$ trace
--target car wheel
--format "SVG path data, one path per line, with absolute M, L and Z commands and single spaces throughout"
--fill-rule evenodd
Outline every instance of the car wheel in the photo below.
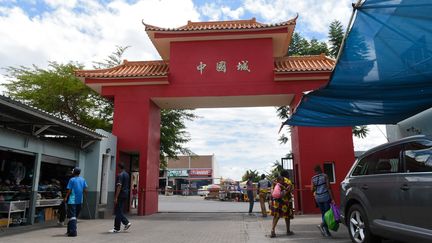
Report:
M 372 234 L 370 231 L 368 220 L 363 208 L 360 205 L 356 204 L 350 208 L 348 215 L 349 215 L 347 224 L 350 237 L 351 237 L 352 242 L 357 243 L 372 243 L 381 242 L 380 238 Z

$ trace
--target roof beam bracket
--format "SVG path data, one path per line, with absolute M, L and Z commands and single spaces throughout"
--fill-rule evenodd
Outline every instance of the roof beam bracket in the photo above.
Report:
M 33 135 L 36 136 L 37 136 L 44 131 L 50 127 L 52 126 L 50 125 L 45 125 L 43 126 L 39 129 L 38 130 L 33 132 Z
M 92 140 L 90 141 L 86 141 L 88 142 L 82 141 L 81 142 L 81 149 L 85 149 L 86 148 L 95 142 L 96 141 Z

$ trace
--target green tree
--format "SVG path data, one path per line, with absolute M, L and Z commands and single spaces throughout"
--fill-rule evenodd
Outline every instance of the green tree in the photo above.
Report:
M 314 39 L 311 39 L 309 43 L 310 43 L 309 48 L 307 52 L 308 54 L 306 55 L 318 55 L 323 54 L 327 55 L 329 54 L 329 50 L 326 43 L 324 42 L 320 42 L 316 39 L 312 38 Z
M 165 169 L 168 159 L 178 159 L 177 155 L 178 153 L 190 155 L 193 155 L 193 152 L 188 148 L 184 147 L 184 144 L 191 140 L 186 130 L 185 120 L 191 121 L 198 117 L 190 111 L 192 110 L 166 110 L 162 109 L 161 112 L 161 122 L 160 155 L 160 168 Z
M 352 131 L 353 135 L 359 138 L 366 138 L 367 135 L 369 131 L 369 128 L 365 125 L 361 125 L 363 126 L 354 126 L 352 127 Z
M 289 57 L 290 56 L 294 56 L 313 55 L 319 55 L 323 53 L 327 55 L 329 54 L 329 51 L 326 43 L 324 42 L 320 42 L 316 39 L 314 38 L 309 41 L 298 33 L 296 32 L 295 32 L 292 37 L 288 52 Z
M 330 55 L 335 58 L 337 57 L 343 40 L 344 32 L 343 27 L 340 21 L 336 20 L 330 23 L 328 36 L 330 44 Z
M 128 48 L 130 48 L 130 46 L 116 46 L 116 50 L 112 53 L 106 58 L 102 61 L 97 61 L 93 62 L 93 67 L 96 69 L 102 69 L 111 68 L 119 65 L 122 64 L 123 60 L 122 59 L 123 55 Z
M 34 65 L 31 68 L 22 66 L 5 68 L 9 83 L 3 85 L 8 89 L 5 93 L 10 97 L 51 113 L 61 118 L 93 129 L 98 128 L 107 130 L 111 130 L 112 124 L 112 104 L 88 87 L 75 77 L 74 71 L 83 67 L 83 65 L 76 63 L 61 64 L 54 62 L 49 62 L 48 68 L 44 69 Z
M 280 174 L 283 169 L 282 163 L 277 160 L 273 163 L 272 170 L 270 172 L 267 176 L 268 179 L 272 181 L 276 179 Z
M 252 181 L 254 182 L 258 182 L 260 180 L 260 176 L 258 171 L 256 170 L 247 170 L 243 176 L 242 177 L 242 181 L 244 181 L 248 180 L 249 177 L 252 176 Z

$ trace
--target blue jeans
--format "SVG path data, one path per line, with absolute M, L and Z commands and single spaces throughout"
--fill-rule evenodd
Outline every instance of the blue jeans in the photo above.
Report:
M 322 216 L 322 225 L 324 229 L 328 232 L 329 232 L 329 230 L 324 218 L 325 213 L 330 209 L 330 202 L 332 201 L 327 201 L 329 202 L 317 202 L 318 206 L 320 209 Z
M 67 235 L 70 236 L 77 236 L 77 218 L 80 212 L 81 208 L 81 204 L 68 204 L 67 209 L 67 217 L 69 221 L 68 220 L 67 231 Z
M 247 191 L 247 195 L 249 200 L 249 213 L 252 213 L 254 204 L 254 196 L 253 191 Z
M 120 230 L 121 223 L 124 223 L 122 224 L 126 225 L 129 223 L 128 219 L 124 216 L 123 212 L 123 208 L 125 204 L 126 200 L 126 198 L 123 198 L 119 197 L 116 205 L 115 206 L 115 214 L 114 229 L 116 230 Z

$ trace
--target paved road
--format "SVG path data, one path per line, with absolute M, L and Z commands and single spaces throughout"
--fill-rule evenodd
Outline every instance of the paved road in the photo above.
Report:
M 320 215 L 305 215 L 297 216 L 292 222 L 292 230 L 296 233 L 292 236 L 283 235 L 285 228 L 284 222 L 280 222 L 276 230 L 278 238 L 268 238 L 272 217 L 262 218 L 258 212 L 251 215 L 244 213 L 247 203 L 205 201 L 196 197 L 183 198 L 169 197 L 161 197 L 159 206 L 161 213 L 149 216 L 131 216 L 130 220 L 132 224 L 131 231 L 113 234 L 107 232 L 113 225 L 113 220 L 80 220 L 78 226 L 78 238 L 69 238 L 64 236 L 65 228 L 53 226 L 30 231 L 31 227 L 17 227 L 5 232 L 0 232 L 0 242 L 14 243 L 31 242 L 56 242 L 90 242 L 94 243 L 103 242 L 118 242 L 187 243 L 199 243 L 203 242 L 222 243 L 236 243 L 243 242 L 247 243 L 264 242 L 294 242 L 303 243 L 326 242 L 349 243 L 350 241 L 345 227 L 341 226 L 338 232 L 334 233 L 331 239 L 323 238 L 316 227 L 320 220 Z

